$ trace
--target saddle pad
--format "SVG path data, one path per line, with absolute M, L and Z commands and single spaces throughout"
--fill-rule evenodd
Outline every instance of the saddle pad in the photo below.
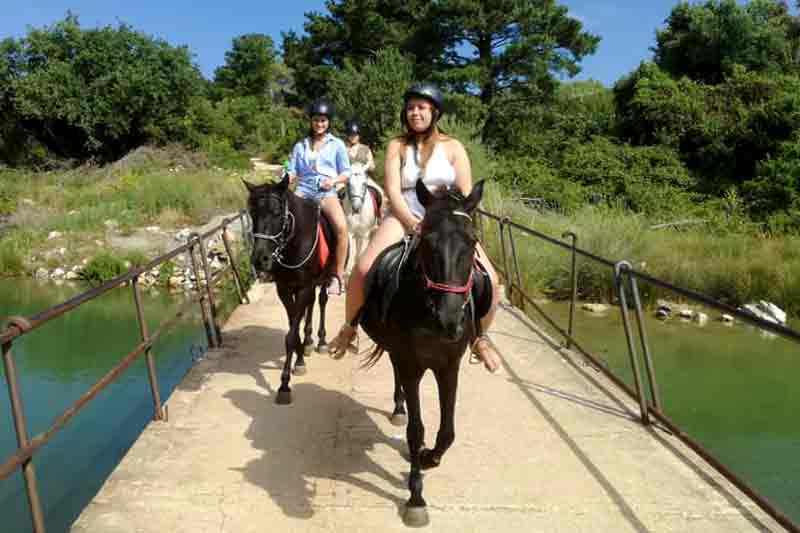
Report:
M 320 268 L 324 270 L 327 265 L 330 258 L 330 248 L 327 239 L 323 230 L 322 224 L 320 221 L 317 226 L 318 238 L 318 256 Z
M 372 197 L 375 214 L 376 219 L 380 220 L 381 218 L 382 196 L 378 190 L 371 186 L 369 186 L 368 189 Z

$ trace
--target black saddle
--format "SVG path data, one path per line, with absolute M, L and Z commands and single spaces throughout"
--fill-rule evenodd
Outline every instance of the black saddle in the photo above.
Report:
M 377 256 L 365 280 L 365 293 L 367 301 L 373 291 L 378 291 L 382 296 L 380 300 L 380 321 L 386 324 L 393 299 L 398 291 L 404 266 L 418 245 L 418 239 L 407 235 L 402 241 L 390 246 Z M 476 261 L 476 267 L 473 271 L 473 284 L 470 298 L 474 317 L 476 322 L 488 313 L 492 300 L 492 286 L 488 274 L 480 263 Z

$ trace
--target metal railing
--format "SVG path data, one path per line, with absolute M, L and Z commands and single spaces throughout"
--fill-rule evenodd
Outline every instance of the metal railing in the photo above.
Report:
M 244 209 L 235 216 L 224 219 L 222 223 L 203 234 L 191 233 L 186 243 L 140 267 L 134 268 L 115 278 L 59 304 L 30 317 L 14 316 L 9 318 L 6 326 L 0 332 L 3 361 L 18 445 L 17 451 L 0 466 L 0 481 L 21 468 L 25 484 L 34 533 L 45 532 L 45 523 L 33 460 L 34 455 L 64 427 L 77 413 L 106 387 L 113 382 L 137 359 L 144 354 L 154 409 L 154 420 L 166 420 L 167 412 L 161 401 L 154 359 L 151 350 L 156 341 L 188 312 L 191 305 L 199 303 L 209 348 L 221 347 L 222 341 L 214 292 L 214 283 L 230 270 L 233 276 L 240 303 L 250 303 L 239 274 L 226 230 L 230 224 L 240 221 L 244 236 L 247 213 Z M 58 417 L 47 430 L 32 438 L 28 434 L 27 425 L 12 346 L 15 340 L 92 300 L 127 283 L 131 285 L 141 337 L 141 342 Z M 184 253 L 188 255 L 194 278 L 195 294 L 180 306 L 175 315 L 162 321 L 154 332 L 148 332 L 138 284 L 140 275 Z M 209 266 L 205 242 L 219 232 L 227 257 L 227 265 L 212 275 Z M 200 265 L 195 255 L 200 255 Z
M 685 432 L 663 412 L 654 366 L 647 337 L 637 280 L 674 292 L 687 299 L 721 311 L 763 330 L 776 334 L 796 343 L 800 343 L 800 333 L 788 327 L 767 321 L 702 294 L 670 283 L 634 269 L 628 261 L 612 261 L 577 247 L 578 236 L 572 232 L 563 233 L 562 239 L 571 238 L 569 243 L 514 222 L 509 218 L 478 209 L 477 225 L 482 241 L 486 238 L 485 218 L 498 224 L 497 232 L 501 257 L 496 267 L 504 278 L 508 299 L 524 310 L 528 304 L 553 328 L 564 337 L 567 349 L 573 348 L 583 355 L 593 366 L 638 403 L 642 423 L 649 426 L 654 418 L 747 496 L 788 531 L 800 533 L 800 527 L 768 500 Z M 615 288 L 619 304 L 634 384 L 634 390 L 575 339 L 574 311 L 577 297 L 577 256 L 591 260 L 613 269 Z M 571 293 L 568 329 L 564 331 L 525 291 L 512 229 L 571 252 Z M 644 362 L 650 398 L 646 394 L 639 366 L 639 357 L 628 308 L 632 303 Z M 628 301 L 628 294 L 632 295 L 632 302 Z

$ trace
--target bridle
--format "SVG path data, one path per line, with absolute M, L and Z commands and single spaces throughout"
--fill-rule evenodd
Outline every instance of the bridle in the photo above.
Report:
M 283 252 L 286 247 L 295 235 L 296 225 L 294 216 L 289 209 L 288 202 L 279 195 L 275 194 L 269 194 L 266 196 L 276 198 L 284 204 L 284 212 L 280 231 L 274 234 L 270 234 L 251 232 L 252 239 L 263 239 L 274 243 L 275 247 L 271 255 L 274 261 L 284 268 L 292 270 L 300 268 L 308 262 L 316 249 L 319 237 L 319 233 L 315 225 L 314 231 L 315 239 L 313 244 L 309 252 L 305 258 L 297 264 L 291 265 L 285 263 Z
M 462 294 L 464 298 L 464 307 L 468 304 L 471 295 L 471 291 L 473 284 L 473 275 L 475 267 L 475 258 L 473 254 L 472 265 L 469 272 L 468 278 L 465 284 L 461 285 L 456 285 L 436 282 L 431 280 L 425 271 L 424 266 L 420 264 L 423 279 L 425 282 L 425 290 L 444 293 L 457 294 Z M 472 221 L 471 216 L 463 211 L 453 211 L 453 214 L 465 217 Z
M 351 191 L 351 187 L 348 183 L 347 188 L 347 193 L 350 199 L 351 203 L 351 208 L 354 213 L 358 214 L 364 206 L 367 193 L 368 193 L 368 182 L 365 176 L 361 190 L 361 194 L 356 194 Z M 360 199 L 361 203 L 359 209 L 352 208 L 353 203 L 352 200 L 353 198 Z

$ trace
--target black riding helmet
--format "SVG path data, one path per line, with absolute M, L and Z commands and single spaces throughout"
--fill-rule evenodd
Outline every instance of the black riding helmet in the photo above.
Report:
M 345 125 L 345 134 L 349 136 L 350 135 L 359 135 L 361 127 L 358 121 L 354 120 L 349 120 Z
M 405 109 L 410 99 L 415 97 L 422 98 L 432 103 L 435 109 L 431 124 L 432 129 L 443 113 L 443 96 L 439 88 L 434 84 L 427 82 L 420 83 L 416 83 L 409 87 L 404 94 L 403 101 L 403 108 L 401 111 L 401 123 L 408 127 L 406 120 L 407 119 Z
M 331 102 L 324 98 L 318 98 L 311 103 L 308 108 L 308 114 L 311 118 L 316 115 L 322 115 L 327 116 L 329 120 L 333 120 L 334 108 Z

